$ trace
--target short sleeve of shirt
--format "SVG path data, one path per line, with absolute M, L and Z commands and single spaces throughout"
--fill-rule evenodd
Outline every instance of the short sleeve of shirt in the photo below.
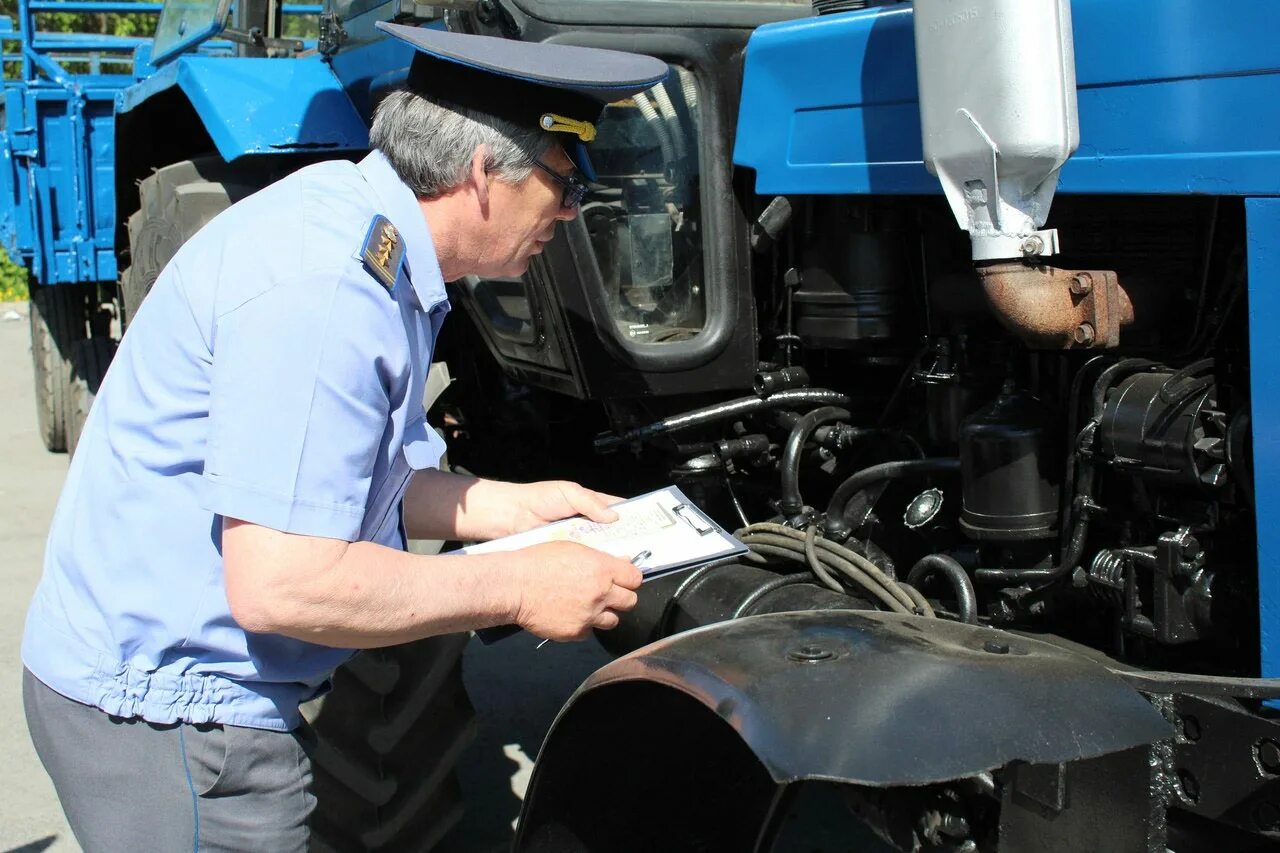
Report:
M 372 280 L 358 282 L 337 272 L 331 276 L 309 275 L 307 281 L 281 282 L 216 319 L 214 327 L 208 441 L 204 474 L 206 510 L 286 532 L 354 541 L 360 532 L 373 473 L 388 422 L 396 371 L 386 354 L 404 347 L 405 332 L 396 303 Z

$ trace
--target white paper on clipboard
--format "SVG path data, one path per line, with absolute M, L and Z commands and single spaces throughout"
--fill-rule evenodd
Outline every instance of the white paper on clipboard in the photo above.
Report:
M 571 541 L 630 560 L 646 550 L 650 555 L 639 565 L 646 580 L 744 553 L 747 547 L 704 514 L 674 485 L 612 505 L 619 515 L 618 521 L 606 524 L 579 517 L 555 522 L 518 534 L 460 549 L 456 554 L 480 554 L 510 551 L 552 541 Z

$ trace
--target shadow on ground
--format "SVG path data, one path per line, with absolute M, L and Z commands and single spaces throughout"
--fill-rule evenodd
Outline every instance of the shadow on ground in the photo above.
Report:
M 473 639 L 463 655 L 464 679 L 477 715 L 478 734 L 458 769 L 466 810 L 461 821 L 436 849 L 441 853 L 489 853 L 509 849 L 523 796 L 537 752 L 556 714 L 580 683 L 591 673 L 612 659 L 594 639 L 574 644 L 549 644 L 538 650 L 536 638 L 524 632 L 488 647 Z
M 58 836 L 54 835 L 50 835 L 32 842 L 16 847 L 8 849 L 5 853 L 41 853 L 54 844 L 57 840 Z

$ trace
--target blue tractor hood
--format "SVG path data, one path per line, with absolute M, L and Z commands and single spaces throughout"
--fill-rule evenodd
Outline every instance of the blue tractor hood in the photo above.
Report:
M 1280 40 L 1275 38 L 1274 0 L 1227 0 L 1209 5 L 1197 0 L 1072 0 L 1081 145 L 1062 170 L 1059 192 L 1245 195 L 1280 194 L 1280 113 L 1265 106 L 1280 102 Z M 761 194 L 935 194 L 941 186 L 923 165 L 911 4 L 903 4 L 767 25 L 754 31 L 747 48 L 733 162 L 756 170 L 756 191 Z
M 223 159 L 228 162 L 247 154 L 267 154 L 316 149 L 336 152 L 367 149 L 368 129 L 331 67 L 318 54 L 297 59 L 225 58 L 210 56 L 183 56 L 155 72 L 151 77 L 117 94 L 117 113 L 127 113 L 174 86 L 181 89 L 198 114 Z

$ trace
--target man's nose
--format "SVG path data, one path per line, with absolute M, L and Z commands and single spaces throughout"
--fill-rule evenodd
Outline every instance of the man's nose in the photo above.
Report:
M 560 207 L 555 219 L 562 221 L 570 221 L 577 217 L 579 212 L 580 207 L 578 204 L 571 207 L 560 206 Z

